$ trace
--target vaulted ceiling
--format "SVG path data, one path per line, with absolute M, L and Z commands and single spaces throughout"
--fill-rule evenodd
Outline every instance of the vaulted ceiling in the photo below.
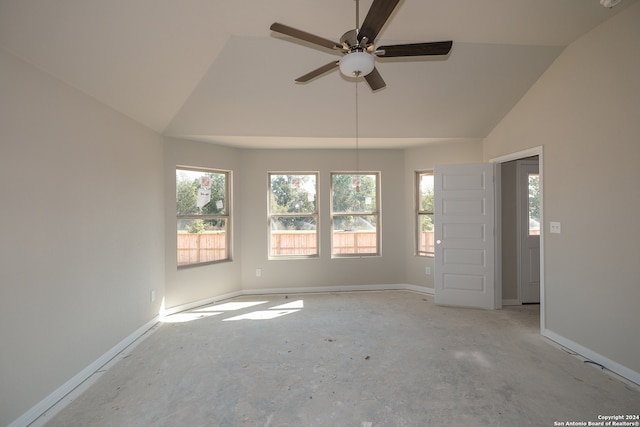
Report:
M 448 57 L 377 59 L 377 67 L 388 86 L 373 93 L 365 82 L 357 83 L 334 71 L 304 84 L 294 83 L 294 79 L 341 56 L 324 49 L 271 32 L 269 26 L 277 21 L 337 42 L 344 32 L 355 27 L 355 0 L 0 0 L 0 47 L 156 131 L 169 136 L 247 147 L 278 148 L 353 148 L 358 97 L 358 131 L 363 147 L 400 147 L 452 139 L 485 137 L 569 44 L 636 0 L 624 0 L 614 8 L 605 8 L 596 0 L 402 0 L 379 35 L 377 45 L 447 40 L 455 41 Z M 364 18 L 373 0 L 360 0 L 360 20 Z

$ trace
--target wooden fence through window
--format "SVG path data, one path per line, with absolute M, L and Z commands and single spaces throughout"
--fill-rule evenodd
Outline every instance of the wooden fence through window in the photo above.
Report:
M 227 259 L 226 242 L 226 232 L 220 232 L 218 233 L 181 233 L 177 234 L 177 266 L 209 262 Z
M 177 234 L 177 256 L 178 266 L 192 264 L 222 260 L 227 257 L 226 242 L 226 232 L 206 233 L 195 234 L 183 233 Z M 273 231 L 271 237 L 271 256 L 301 256 L 317 254 L 317 240 L 315 231 L 299 230 L 287 230 L 283 231 Z M 356 254 L 375 254 L 377 250 L 377 244 L 376 233 L 371 231 L 334 231 L 333 236 L 333 255 Z M 434 249 L 434 243 L 433 232 L 421 232 L 420 237 L 420 249 L 428 251 Z

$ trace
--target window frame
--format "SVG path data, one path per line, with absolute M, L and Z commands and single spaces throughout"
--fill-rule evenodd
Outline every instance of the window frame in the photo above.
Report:
M 228 170 L 210 168 L 176 165 L 175 169 L 176 173 L 176 204 L 177 202 L 177 189 L 178 184 L 177 175 L 179 171 L 218 174 L 225 175 L 224 196 L 225 200 L 224 213 L 212 214 L 197 214 L 179 215 L 176 209 L 176 263 L 178 263 L 178 252 L 180 249 L 177 243 L 177 231 L 179 221 L 199 219 L 203 221 L 221 219 L 225 221 L 225 254 L 224 258 L 206 261 L 181 264 L 177 264 L 178 270 L 182 269 L 233 261 L 232 252 L 232 202 L 231 197 L 232 191 L 232 171 Z
M 317 171 L 269 171 L 267 174 L 267 242 L 268 245 L 267 250 L 268 259 L 272 260 L 312 259 L 320 257 L 320 203 L 320 173 Z M 286 176 L 290 177 L 315 176 L 315 211 L 309 213 L 291 212 L 273 212 L 272 205 L 272 176 Z M 315 222 L 315 243 L 316 251 L 312 254 L 284 254 L 280 255 L 272 253 L 273 221 L 276 218 L 286 218 L 288 217 L 292 218 L 299 217 L 303 217 L 312 218 Z
M 429 169 L 425 170 L 419 170 L 415 172 L 415 210 L 416 214 L 415 223 L 415 256 L 434 258 L 435 254 L 435 245 L 433 251 L 429 251 L 421 249 L 422 235 L 421 237 L 423 217 L 431 218 L 431 224 L 434 224 L 434 211 L 435 207 L 430 211 L 422 208 L 421 181 L 423 176 L 434 176 L 434 169 Z
M 331 259 L 350 258 L 377 257 L 382 256 L 382 241 L 381 237 L 382 233 L 381 193 L 382 180 L 380 171 L 332 171 L 330 174 L 330 237 Z M 334 228 L 335 218 L 350 216 L 376 216 L 375 240 L 376 248 L 376 253 L 336 253 L 334 245 Z M 376 202 L 374 210 L 358 212 L 334 212 L 334 193 L 333 189 L 334 175 L 347 175 L 356 176 L 375 175 L 375 191 Z

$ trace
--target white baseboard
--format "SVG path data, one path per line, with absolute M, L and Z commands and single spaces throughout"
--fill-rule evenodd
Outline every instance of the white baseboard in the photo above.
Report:
M 193 302 L 172 307 L 164 310 L 160 314 L 161 319 L 166 316 L 199 307 L 212 304 L 221 301 L 233 298 L 244 294 L 243 291 L 236 291 L 224 294 L 213 297 L 200 300 Z
M 37 404 L 11 423 L 8 427 L 25 427 L 31 425 L 37 420 L 42 417 L 51 417 L 70 402 L 63 402 L 71 393 L 75 391 L 83 384 L 88 387 L 87 382 L 90 378 L 106 367 L 120 354 L 127 350 L 133 350 L 132 344 L 138 344 L 143 336 L 158 323 L 160 317 L 156 316 L 155 318 L 139 328 L 109 350 Z
M 256 289 L 246 289 L 242 291 L 242 295 L 258 295 L 281 294 L 319 293 L 336 292 L 372 291 L 401 290 L 407 290 L 415 292 L 433 295 L 433 289 L 424 287 L 406 284 L 385 284 L 381 285 L 356 285 L 334 286 L 301 287 L 297 288 L 278 288 Z
M 542 335 L 560 345 L 576 353 L 586 359 L 596 363 L 620 377 L 633 383 L 637 386 L 640 386 L 640 373 L 639 373 L 616 362 L 577 343 L 547 329 L 541 331 Z

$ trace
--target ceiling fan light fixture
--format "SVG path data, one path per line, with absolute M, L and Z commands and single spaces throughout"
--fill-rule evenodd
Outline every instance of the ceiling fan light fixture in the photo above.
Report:
M 617 5 L 622 0 L 601 0 L 600 2 L 602 6 L 606 7 L 607 8 L 611 8 Z
M 365 52 L 357 51 L 346 54 L 340 60 L 339 68 L 342 74 L 348 77 L 366 76 L 373 71 L 375 64 L 375 58 L 370 54 Z

